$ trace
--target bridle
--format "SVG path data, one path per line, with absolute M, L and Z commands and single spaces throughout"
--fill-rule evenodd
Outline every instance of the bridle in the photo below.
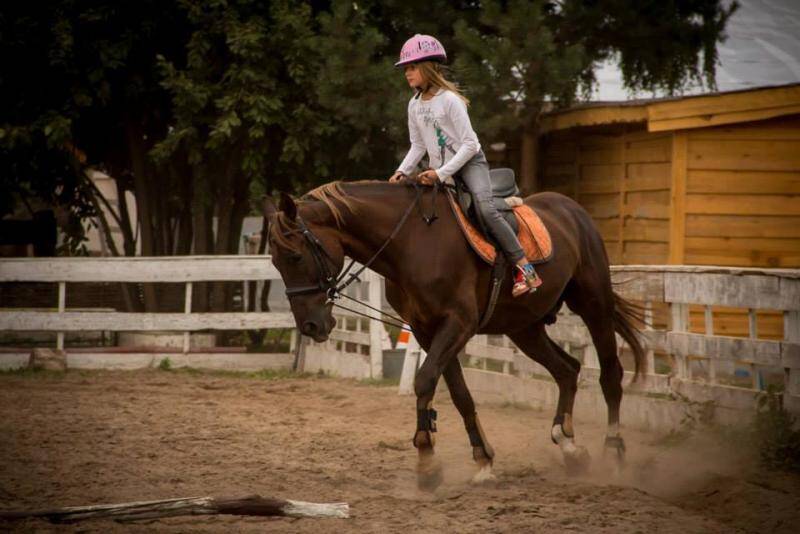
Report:
M 327 251 L 319 239 L 299 216 L 295 217 L 299 227 L 299 232 L 303 237 L 315 263 L 317 271 L 317 280 L 315 284 L 285 288 L 288 299 L 298 296 L 319 293 L 324 293 L 327 298 L 326 303 L 369 317 L 365 314 L 334 303 L 337 298 L 343 297 L 357 302 L 384 315 L 391 317 L 400 323 L 404 322 L 401 318 L 395 317 L 346 295 L 341 292 L 355 281 L 359 280 L 358 276 L 372 264 L 399 232 L 412 212 L 415 206 L 420 205 L 423 189 L 415 183 L 416 194 L 413 200 L 409 205 L 391 233 L 370 259 L 354 272 L 349 273 L 355 264 L 355 260 L 351 259 L 350 263 L 337 277 L 331 267 L 336 265 L 335 261 Z M 434 209 L 433 217 L 428 217 L 423 214 L 423 218 L 430 225 L 435 219 L 435 195 L 439 188 L 435 188 L 433 201 Z M 393 324 L 374 317 L 370 317 L 389 324 Z M 402 323 L 394 326 L 403 327 Z

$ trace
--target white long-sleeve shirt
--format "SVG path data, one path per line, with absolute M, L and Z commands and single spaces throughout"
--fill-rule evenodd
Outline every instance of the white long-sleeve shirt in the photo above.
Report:
M 471 124 L 465 103 L 454 93 L 448 90 L 441 89 L 431 99 L 426 101 L 421 98 L 411 98 L 408 107 L 408 125 L 411 147 L 397 170 L 405 174 L 411 174 L 426 152 L 429 156 L 430 167 L 435 169 L 440 179 L 446 181 L 481 150 L 481 146 Z

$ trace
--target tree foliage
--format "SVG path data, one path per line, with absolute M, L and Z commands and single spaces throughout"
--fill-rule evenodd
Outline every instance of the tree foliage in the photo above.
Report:
M 197 253 L 236 253 L 243 219 L 259 195 L 277 189 L 299 192 L 330 179 L 379 178 L 391 173 L 407 147 L 405 109 L 410 93 L 401 74 L 392 65 L 403 42 L 416 32 L 438 35 L 455 61 L 455 74 L 473 101 L 472 116 L 483 140 L 534 131 L 544 105 L 566 106 L 592 86 L 597 62 L 618 56 L 628 88 L 678 91 L 688 83 L 712 83 L 717 43 L 734 6 L 723 8 L 719 0 L 527 0 L 466 0 L 438 4 L 432 17 L 430 2 L 418 0 L 311 1 L 289 0 L 144 0 L 134 3 L 99 0 L 48 0 L 35 3 L 11 2 L 0 11 L 0 44 L 5 66 L 0 85 L 5 105 L 0 120 L 0 181 L 7 194 L 0 203 L 0 217 L 16 210 L 12 199 L 40 198 L 45 203 L 64 206 L 74 222 L 101 213 L 102 200 L 85 176 L 88 167 L 104 170 L 114 178 L 120 199 L 129 191 L 137 198 L 137 219 L 132 220 L 123 202 L 112 215 L 125 238 L 121 251 L 110 242 L 112 253 L 153 255 Z M 210 291 L 206 305 L 222 305 L 230 296 Z M 147 306 L 155 307 L 155 294 L 144 292 Z M 76 230 L 72 244 L 80 244 L 81 232 Z

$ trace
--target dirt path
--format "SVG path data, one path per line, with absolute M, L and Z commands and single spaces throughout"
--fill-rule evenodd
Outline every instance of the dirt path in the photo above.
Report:
M 0 508 L 34 508 L 205 495 L 242 495 L 251 493 L 319 502 L 350 502 L 351 520 L 306 520 L 193 517 L 130 525 L 99 521 L 58 528 L 39 521 L 0 525 L 0 530 L 107 532 L 381 532 L 659 532 L 794 532 L 800 516 L 800 479 L 757 471 L 745 456 L 696 439 L 671 448 L 655 446 L 653 436 L 626 430 L 629 453 L 628 467 L 621 479 L 612 477 L 601 457 L 601 425 L 578 422 L 578 440 L 588 446 L 594 459 L 591 473 L 577 479 L 566 476 L 557 448 L 548 439 L 551 414 L 510 406 L 481 406 L 480 412 L 485 429 L 497 453 L 495 485 L 473 486 L 467 482 L 475 470 L 462 424 L 447 395 L 437 400 L 440 413 L 437 453 L 445 462 L 445 484 L 432 495 L 416 490 L 415 453 L 410 443 L 415 418 L 413 399 L 396 395 L 395 389 L 327 378 L 273 380 L 181 372 L 71 372 L 65 375 L 0 375 Z

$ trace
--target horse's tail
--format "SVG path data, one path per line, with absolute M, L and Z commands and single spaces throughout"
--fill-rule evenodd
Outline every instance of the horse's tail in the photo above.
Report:
M 646 372 L 646 368 L 647 364 L 645 350 L 639 337 L 640 327 L 644 325 L 644 309 L 620 296 L 618 293 L 614 292 L 614 304 L 613 319 L 614 329 L 623 339 L 629 346 L 633 352 L 635 364 L 635 370 L 634 381 L 642 374 Z

